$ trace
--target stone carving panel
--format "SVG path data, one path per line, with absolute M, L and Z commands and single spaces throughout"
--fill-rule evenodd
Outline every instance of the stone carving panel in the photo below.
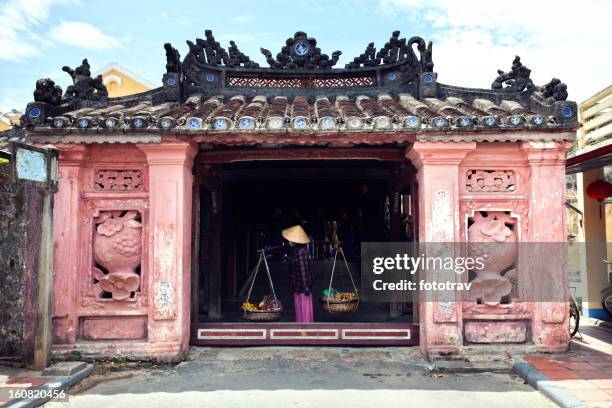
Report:
M 139 191 L 143 189 L 143 181 L 142 172 L 139 170 L 96 170 L 94 177 L 94 189 L 101 191 Z
M 479 170 L 473 169 L 467 171 L 466 186 L 467 191 L 472 192 L 512 192 L 516 190 L 516 180 L 514 170 Z
M 104 211 L 94 218 L 95 228 L 93 242 L 93 253 L 95 264 L 93 272 L 94 280 L 100 290 L 99 297 L 104 298 L 111 298 L 115 300 L 124 300 L 132 298 L 140 286 L 140 268 L 142 259 L 142 226 L 139 211 Z
M 511 217 L 509 213 L 502 211 L 477 211 L 471 219 L 471 224 L 468 229 L 468 257 L 481 258 L 483 267 L 479 270 L 474 268 L 475 278 L 471 280 L 472 286 L 466 298 L 474 301 L 481 300 L 484 304 L 492 306 L 500 304 L 503 298 L 511 294 L 516 285 L 516 265 L 518 253 L 517 235 L 515 231 L 516 219 Z

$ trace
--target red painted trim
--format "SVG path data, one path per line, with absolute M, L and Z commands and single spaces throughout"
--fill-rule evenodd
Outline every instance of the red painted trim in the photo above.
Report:
M 314 133 L 291 133 L 282 132 L 278 133 L 214 133 L 194 135 L 178 135 L 179 139 L 199 143 L 223 146 L 251 146 L 268 145 L 272 144 L 276 147 L 285 146 L 325 146 L 348 147 L 358 145 L 386 145 L 400 143 L 413 143 L 416 139 L 416 134 L 404 133 L 365 133 L 361 132 L 336 134 L 332 134 L 320 132 Z M 173 137 L 165 137 L 169 140 L 177 140 Z
M 584 163 L 584 162 L 602 157 L 612 153 L 612 144 L 607 145 L 582 154 L 566 159 L 566 168 L 569 168 L 578 164 Z
M 374 332 L 365 330 L 363 331 L 354 331 L 348 332 L 343 334 L 344 337 L 366 337 L 364 336 L 371 337 L 402 337 L 406 335 L 406 333 L 402 331 L 403 332 Z
M 378 345 L 411 346 L 419 344 L 419 326 L 407 323 L 258 323 L 246 322 L 244 323 L 192 323 L 190 341 L 192 345 L 212 346 L 243 345 L 319 345 L 323 346 L 332 345 Z
M 337 336 L 337 331 L 323 331 L 319 332 L 299 331 L 284 331 L 282 332 L 274 332 L 273 337 L 291 337 L 296 336 L 315 337 Z

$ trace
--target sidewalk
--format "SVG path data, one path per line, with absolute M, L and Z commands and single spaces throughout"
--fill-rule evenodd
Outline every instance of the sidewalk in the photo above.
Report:
M 19 368 L 0 366 L 0 408 L 16 406 L 23 407 L 33 407 L 42 405 L 53 397 L 59 397 L 54 400 L 68 400 L 67 389 L 79 382 L 90 374 L 94 366 L 90 364 L 66 362 L 68 363 L 55 363 L 43 371 L 36 371 Z
M 585 320 L 584 324 L 580 326 L 580 334 L 572 342 L 572 350 L 564 355 L 546 355 L 526 356 L 525 360 L 555 383 L 573 395 L 588 407 L 607 408 L 612 408 L 612 329 L 602 326 L 597 326 L 594 321 Z
M 164 368 L 128 369 L 119 377 L 98 371 L 73 389 L 68 403 L 48 403 L 45 408 L 107 408 L 111 407 L 150 408 L 155 407 L 184 408 L 195 407 L 252 408 L 263 407 L 320 408 L 324 407 L 385 408 L 427 407 L 432 408 L 554 408 L 555 404 L 514 374 L 507 372 L 462 372 L 432 373 L 430 364 L 423 359 L 417 347 L 356 348 L 330 347 L 282 347 L 218 348 L 193 347 L 188 361 Z

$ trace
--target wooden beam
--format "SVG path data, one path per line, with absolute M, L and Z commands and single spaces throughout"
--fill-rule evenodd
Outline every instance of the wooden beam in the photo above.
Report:
M 607 145 L 588 152 L 566 159 L 566 173 L 571 174 L 576 171 L 571 171 L 573 167 L 591 160 L 599 159 L 612 154 L 612 144 Z
M 40 251 L 38 256 L 37 275 L 37 298 L 36 319 L 35 342 L 33 369 L 38 370 L 42 370 L 48 366 L 51 358 L 52 325 L 51 316 L 53 300 L 53 242 L 52 221 L 53 193 L 46 191 L 43 193 L 43 211 L 40 234 Z
M 219 150 L 203 151 L 198 155 L 197 160 L 199 164 L 208 164 L 229 163 L 243 161 L 270 160 L 331 160 L 354 159 L 367 159 L 385 161 L 406 161 L 404 154 L 406 148 L 340 148 L 336 149 L 322 148 L 285 148 L 281 149 L 259 149 L 237 150 Z

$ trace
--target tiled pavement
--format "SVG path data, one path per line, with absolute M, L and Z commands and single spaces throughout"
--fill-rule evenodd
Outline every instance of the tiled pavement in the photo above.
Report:
M 68 396 L 65 390 L 88 376 L 93 371 L 93 365 L 80 362 L 58 362 L 53 364 L 44 371 L 34 371 L 21 368 L 13 368 L 0 365 L 0 408 L 11 406 L 16 403 L 23 407 L 28 406 L 37 406 L 52 398 L 56 401 L 68 401 Z
M 581 329 L 582 338 L 578 337 L 572 343 L 572 351 L 562 355 L 548 355 L 528 356 L 524 358 L 537 369 L 556 383 L 564 388 L 589 407 L 606 408 L 612 408 L 612 329 L 594 325 L 588 320 Z
M 33 389 L 47 382 L 50 378 L 42 378 L 42 371 L 33 371 L 21 369 L 17 369 L 0 366 L 0 407 L 9 401 L 9 397 L 10 395 L 9 390 Z

